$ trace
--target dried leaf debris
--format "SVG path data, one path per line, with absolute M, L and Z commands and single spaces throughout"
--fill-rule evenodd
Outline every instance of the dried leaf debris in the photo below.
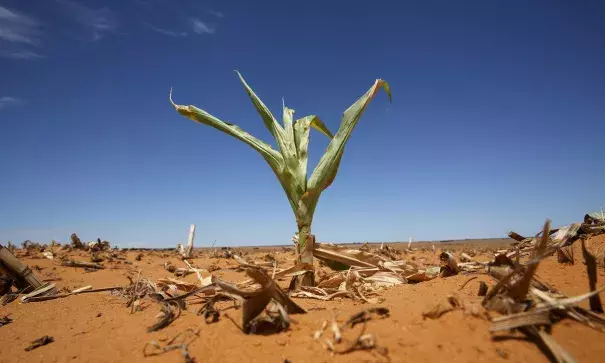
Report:
M 587 215 L 584 223 L 577 223 L 551 230 L 548 222 L 541 232 L 528 239 L 512 231 L 509 235 L 514 241 L 508 249 L 498 251 L 491 262 L 478 262 L 487 250 L 467 248 L 454 256 L 452 250 L 437 251 L 433 245 L 434 256 L 417 258 L 411 245 L 403 251 L 383 243 L 378 249 L 367 243 L 360 248 L 314 243 L 314 255 L 320 262 L 318 267 L 299 263 L 286 269 L 279 265 L 274 252 L 256 260 L 242 251 L 227 249 L 210 253 L 215 258 L 213 265 L 200 268 L 190 259 L 174 259 L 184 257 L 180 251 L 172 251 L 172 262 L 166 260 L 165 269 L 183 280 L 169 277 L 156 279 L 146 278 L 136 271 L 142 264 L 126 266 L 126 253 L 111 250 L 101 241 L 84 244 L 74 234 L 69 248 L 81 250 L 78 255 L 90 254 L 90 262 L 67 258 L 60 245 L 45 247 L 26 241 L 23 248 L 30 258 L 48 258 L 53 265 L 91 269 L 113 268 L 120 263 L 131 283 L 127 286 L 97 289 L 87 286 L 78 289 L 64 288 L 58 292 L 54 284 L 45 283 L 35 289 L 28 287 L 12 291 L 13 281 L 3 275 L 0 286 L 4 294 L 0 303 L 5 304 L 20 296 L 22 302 L 46 301 L 83 293 L 106 291 L 124 298 L 126 307 L 134 313 L 155 304 L 160 310 L 156 322 L 146 330 L 151 333 L 165 328 L 181 317 L 193 305 L 201 305 L 197 312 L 207 324 L 218 323 L 222 315 L 232 320 L 224 311 L 228 309 L 238 309 L 242 312 L 241 329 L 244 334 L 274 334 L 289 330 L 294 321 L 290 315 L 307 313 L 294 301 L 298 298 L 328 301 L 344 298 L 375 305 L 382 301 L 380 291 L 397 285 L 415 283 L 462 274 L 471 276 L 460 287 L 424 311 L 423 318 L 436 319 L 451 311 L 462 310 L 465 314 L 489 320 L 491 324 L 489 331 L 495 335 L 516 331 L 547 348 L 555 361 L 574 362 L 573 357 L 550 334 L 550 328 L 563 319 L 571 319 L 605 333 L 605 320 L 599 294 L 605 287 L 598 287 L 597 272 L 602 258 L 585 244 L 587 237 L 605 232 L 605 222 Z M 367 332 L 368 320 L 389 317 L 389 309 L 376 307 L 363 310 L 340 324 L 336 314 L 324 321 L 312 337 L 333 354 L 345 354 L 357 350 L 368 350 L 388 358 L 386 349 L 378 346 L 374 335 Z M 559 262 L 564 264 L 585 263 L 587 272 L 589 293 L 569 298 L 550 286 L 535 274 L 541 260 L 556 254 Z M 144 356 L 158 355 L 174 350 L 180 350 L 186 362 L 194 361 L 188 350 L 189 344 L 199 336 L 199 330 L 188 329 L 162 345 L 152 340 L 144 348 Z M 292 285 L 287 291 L 281 289 L 276 282 L 305 275 L 315 271 L 315 286 Z M 229 283 L 215 276 L 210 271 L 225 269 L 245 272 L 249 279 L 238 283 Z M 490 289 L 482 277 L 474 282 L 471 296 L 462 291 L 469 282 L 485 274 L 495 281 Z M 52 337 L 45 336 L 33 342 L 30 350 L 53 341 Z M 583 254 L 574 261 L 574 244 L 580 242 Z M 8 315 L 0 319 L 0 326 L 9 324 L 12 320 Z M 578 303 L 589 300 L 590 309 L 581 308 Z M 134 260 L 149 263 L 140 252 Z M 290 248 L 281 253 L 294 253 Z
M 202 306 L 196 315 L 202 315 L 204 318 L 206 323 L 209 324 L 214 323 L 218 321 L 220 316 L 220 311 L 215 308 L 215 303 L 219 301 L 233 301 L 233 308 L 239 308 L 243 302 L 245 300 L 237 295 L 233 295 L 228 293 L 222 292 L 218 292 L 202 305 Z
M 106 268 L 104 266 L 97 263 L 92 262 L 80 261 L 68 260 L 66 260 L 62 262 L 62 266 L 71 267 L 77 267 L 91 269 L 102 269 Z
M 8 314 L 1 318 L 0 319 L 0 327 L 10 324 L 12 321 L 13 323 L 13 319 L 9 317 L 11 315 L 9 314 Z
M 29 346 L 25 348 L 25 351 L 30 351 L 51 343 L 54 342 L 54 338 L 50 336 L 46 335 L 31 342 Z
M 230 294 L 239 296 L 244 299 L 243 305 L 242 328 L 245 334 L 252 333 L 262 333 L 268 331 L 278 332 L 289 328 L 290 320 L 288 314 L 303 314 L 307 312 L 289 298 L 279 287 L 266 271 L 259 267 L 249 265 L 246 269 L 246 273 L 260 285 L 260 289 L 253 291 L 249 291 L 241 290 L 233 286 L 218 279 L 215 282 L 221 289 Z M 264 310 L 266 316 L 257 318 Z
M 378 307 L 360 311 L 352 316 L 344 323 L 339 325 L 334 314 L 331 326 L 332 335 L 332 339 L 326 339 L 322 341 L 325 348 L 333 354 L 346 354 L 358 350 L 374 350 L 382 357 L 388 359 L 388 349 L 377 346 L 375 334 L 370 333 L 366 333 L 367 327 L 367 322 L 375 318 L 385 318 L 389 317 L 389 309 L 382 307 Z M 327 321 L 323 321 L 321 328 L 314 334 L 314 339 L 319 340 L 327 325 Z M 353 329 L 358 325 L 359 329 Z
M 535 272 L 541 260 L 553 253 L 565 245 L 570 245 L 576 240 L 580 239 L 577 234 L 581 227 L 573 224 L 571 228 L 560 229 L 555 233 L 554 244 L 550 236 L 554 233 L 550 229 L 550 222 L 547 220 L 541 234 L 530 243 L 532 247 L 529 260 L 525 264 L 515 263 L 513 268 L 507 264 L 500 268 L 494 266 L 490 270 L 490 275 L 496 279 L 497 283 L 486 295 L 483 304 L 487 309 L 503 314 L 503 316 L 492 319 L 492 326 L 489 330 L 494 333 L 514 329 L 523 333 L 530 339 L 541 343 L 547 348 L 554 359 L 558 362 L 576 362 L 571 355 L 549 335 L 548 330 L 544 327 L 549 327 L 566 317 L 595 328 L 605 331 L 604 319 L 594 314 L 586 314 L 577 304 L 584 299 L 591 298 L 596 302 L 590 307 L 598 309 L 601 305 L 594 300 L 603 289 L 596 290 L 596 273 L 591 273 L 594 263 L 587 262 L 590 289 L 590 293 L 574 298 L 566 298 L 561 293 L 537 280 Z M 511 237 L 517 240 L 522 238 L 514 233 Z M 590 260 L 590 256 L 586 256 L 586 251 L 584 246 L 585 259 Z
M 548 350 L 552 360 L 559 362 L 575 362 L 574 358 L 549 334 L 550 327 L 565 318 L 573 319 L 592 328 L 605 332 L 605 318 L 595 313 L 602 313 L 602 306 L 598 295 L 605 287 L 597 288 L 596 259 L 586 250 L 585 239 L 590 234 L 603 233 L 603 229 L 594 228 L 586 229 L 584 224 L 572 224 L 552 231 L 548 220 L 542 231 L 533 238 L 525 238 L 512 231 L 508 236 L 515 240 L 510 250 L 496 254 L 494 260 L 486 265 L 488 274 L 497 282 L 489 291 L 487 285 L 482 280 L 478 295 L 484 297 L 481 303 L 482 307 L 474 303 L 468 303 L 468 298 L 462 299 L 457 292 L 441 300 L 422 315 L 426 318 L 435 319 L 450 311 L 460 308 L 474 316 L 488 317 L 481 309 L 495 312 L 502 315 L 491 318 L 492 325 L 490 329 L 491 333 L 518 331 L 526 335 L 528 339 L 536 341 Z M 573 264 L 573 243 L 580 240 L 582 244 L 583 257 L 586 264 L 590 292 L 576 297 L 568 298 L 560 292 L 540 280 L 535 273 L 540 261 L 556 252 L 559 262 Z M 577 303 L 590 298 L 591 312 L 579 307 Z M 449 256 L 442 253 L 440 257 L 443 267 L 448 266 Z M 461 254 L 461 261 L 473 260 L 469 255 Z M 520 262 L 520 256 L 527 256 L 528 260 L 524 264 Z
M 161 306 L 161 312 L 158 314 L 156 323 L 155 323 L 147 329 L 147 332 L 152 332 L 163 329 L 169 325 L 179 317 L 181 313 L 181 308 L 179 304 L 175 302 L 170 302 L 168 303 L 163 303 Z
M 195 360 L 190 356 L 188 348 L 190 344 L 200 336 L 200 332 L 199 329 L 195 330 L 190 328 L 178 334 L 163 346 L 156 341 L 151 341 L 146 344 L 143 349 L 143 353 L 144 357 L 155 356 L 160 355 L 175 350 L 180 350 L 185 363 L 191 363 Z
M 381 290 L 401 284 L 422 282 L 441 277 L 447 277 L 455 275 L 461 272 L 470 273 L 484 271 L 488 265 L 473 260 L 467 253 L 462 255 L 465 262 L 458 263 L 451 253 L 444 251 L 440 254 L 439 265 L 422 266 L 412 261 L 401 259 L 404 254 L 414 254 L 411 247 L 403 252 L 383 244 L 377 249 L 373 249 L 366 243 L 358 249 L 327 244 L 315 243 L 314 254 L 324 265 L 335 271 L 331 272 L 324 272 L 320 269 L 316 275 L 319 279 L 314 287 L 291 285 L 290 296 L 296 298 L 309 298 L 327 301 L 337 298 L 348 298 L 367 303 L 377 304 L 382 300 L 376 297 Z M 416 258 L 412 255 L 410 259 Z

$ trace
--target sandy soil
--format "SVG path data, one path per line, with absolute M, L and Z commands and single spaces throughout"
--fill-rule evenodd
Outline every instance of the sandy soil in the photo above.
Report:
M 78 361 L 105 362 L 109 361 L 182 362 L 183 358 L 178 350 L 155 357 L 143 357 L 143 348 L 146 342 L 167 340 L 188 328 L 199 328 L 202 334 L 189 347 L 190 354 L 199 362 L 319 362 L 386 361 L 383 357 L 373 351 L 358 351 L 334 357 L 312 336 L 324 320 L 330 320 L 334 310 L 340 322 L 370 306 L 346 299 L 327 302 L 305 299 L 294 299 L 298 304 L 308 310 L 308 314 L 291 316 L 296 321 L 287 332 L 269 336 L 245 335 L 224 313 L 241 323 L 241 310 L 226 310 L 217 323 L 207 325 L 202 316 L 196 316 L 198 306 L 192 305 L 172 324 L 159 332 L 147 333 L 146 329 L 154 323 L 160 306 L 148 300 L 145 310 L 131 314 L 124 298 L 104 292 L 78 295 L 56 300 L 22 304 L 18 300 L 0 308 L 0 317 L 9 314 L 15 321 L 0 328 L 0 362 L 73 362 Z M 379 296 L 384 299 L 379 305 L 390 309 L 390 318 L 369 321 L 367 331 L 376 335 L 377 345 L 388 349 L 388 355 L 393 362 L 499 362 L 548 362 L 547 358 L 536 345 L 517 334 L 501 334 L 497 340 L 488 331 L 489 321 L 463 315 L 462 311 L 453 311 L 436 320 L 424 320 L 421 314 L 440 299 L 458 289 L 472 276 L 478 276 L 459 292 L 464 295 L 476 296 L 480 280 L 493 285 L 490 276 L 478 274 L 439 278 L 423 283 L 397 286 L 381 292 Z M 42 278 L 60 277 L 56 287 L 71 289 L 87 285 L 97 288 L 129 284 L 126 275 L 136 276 L 135 271 L 141 270 L 141 276 L 151 278 L 174 277 L 162 267 L 166 260 L 183 267 L 183 263 L 174 255 L 162 257 L 165 252 L 146 252 L 141 261 L 135 261 L 138 252 L 128 252 L 128 264 L 105 263 L 108 269 L 87 273 L 80 268 L 67 268 L 47 259 L 22 258 L 30 267 L 37 266 L 42 270 L 36 273 Z M 552 334 L 579 362 L 605 362 L 605 335 L 573 321 L 566 320 L 554 326 Z M 559 265 L 554 257 L 547 258 L 540 266 L 537 273 L 541 279 L 570 296 L 588 292 L 585 267 L 582 263 L 580 247 L 578 242 L 575 246 L 576 265 Z M 193 260 L 195 266 L 206 267 L 217 263 L 223 268 L 212 273 L 229 281 L 238 282 L 246 279 L 243 273 L 232 271 L 237 264 L 232 260 L 202 257 Z M 438 253 L 442 247 L 451 250 L 494 248 L 493 244 L 442 244 L 436 244 Z M 53 336 L 55 342 L 29 352 L 24 351 L 31 341 L 45 335 Z M 410 257 L 418 261 L 426 257 L 427 263 L 438 264 L 438 255 L 417 250 Z M 276 257 L 282 267 L 291 266 L 294 255 L 277 248 Z M 605 247 L 605 236 L 598 236 L 589 241 L 591 248 Z M 266 251 L 250 249 L 249 258 L 262 257 Z M 89 254 L 85 252 L 74 252 L 74 259 L 88 260 Z M 605 270 L 599 268 L 599 286 L 605 283 Z M 193 273 L 180 279 L 194 283 L 198 280 Z M 477 260 L 489 260 L 487 253 Z M 605 302 L 605 293 L 600 297 Z M 287 285 L 285 280 L 279 284 Z

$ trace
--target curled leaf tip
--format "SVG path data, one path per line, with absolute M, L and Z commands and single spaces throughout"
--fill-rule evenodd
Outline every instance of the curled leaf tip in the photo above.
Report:
M 184 107 L 180 105 L 178 105 L 173 101 L 172 94 L 173 91 L 171 86 L 169 96 L 169 100 L 172 105 L 175 109 L 176 110 L 180 112 Z
M 390 87 L 387 81 L 380 79 L 376 80 L 379 82 L 380 86 L 384 89 L 388 96 L 390 104 L 391 102 L 392 104 L 392 95 Z
M 177 106 L 174 102 L 172 96 L 173 90 L 171 86 L 169 94 L 169 99 L 171 103 L 173 106 L 174 107 L 176 108 Z

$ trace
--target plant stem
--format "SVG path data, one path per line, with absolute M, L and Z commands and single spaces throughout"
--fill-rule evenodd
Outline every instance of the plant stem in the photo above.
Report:
M 314 237 L 311 233 L 310 226 L 299 226 L 299 233 L 298 240 L 299 246 L 298 250 L 300 251 L 299 257 L 299 261 L 303 263 L 313 264 L 313 259 Z
M 297 250 L 299 263 L 304 263 L 313 266 L 313 252 L 315 240 L 315 236 L 311 234 L 310 225 L 299 226 Z M 314 271 L 310 271 L 303 275 L 295 276 L 293 282 L 296 287 L 305 286 L 314 286 Z

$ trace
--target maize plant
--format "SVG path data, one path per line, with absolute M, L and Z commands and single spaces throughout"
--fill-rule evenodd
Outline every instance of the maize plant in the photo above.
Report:
M 170 96 L 170 101 L 178 113 L 196 122 L 210 126 L 236 138 L 245 143 L 261 154 L 276 175 L 287 197 L 296 218 L 298 229 L 298 238 L 297 251 L 299 262 L 312 264 L 314 237 L 311 233 L 311 228 L 314 212 L 321 193 L 332 184 L 336 176 L 345 146 L 350 137 L 355 126 L 373 97 L 383 88 L 391 100 L 391 95 L 388 83 L 380 79 L 376 80 L 370 89 L 344 112 L 340 127 L 334 136 L 317 116 L 313 115 L 294 120 L 294 111 L 283 104 L 283 125 L 279 123 L 270 111 L 244 80 L 240 73 L 236 72 L 254 106 L 276 142 L 278 150 L 246 132 L 237 126 L 223 121 L 205 111 L 194 106 L 176 105 L 172 99 L 172 90 Z M 307 179 L 308 148 L 311 127 L 316 129 L 331 139 L 326 151 L 309 178 Z

